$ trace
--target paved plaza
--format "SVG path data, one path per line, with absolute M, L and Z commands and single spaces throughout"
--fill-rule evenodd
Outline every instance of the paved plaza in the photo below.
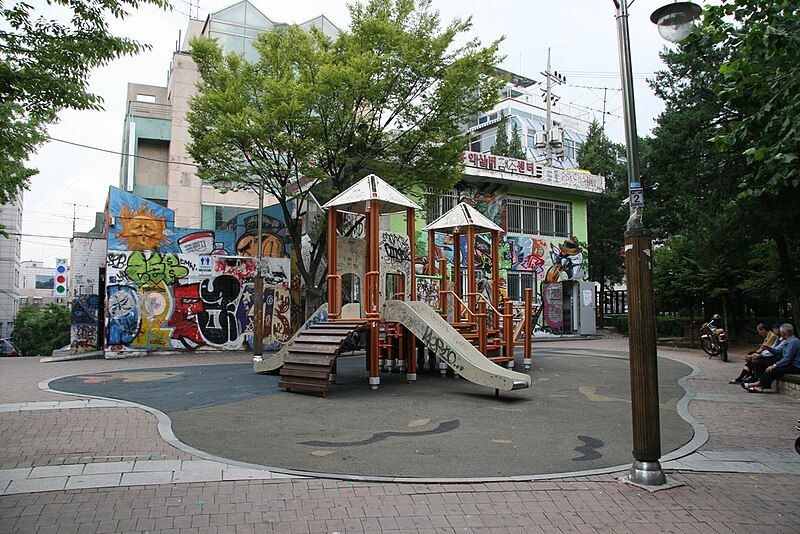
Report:
M 623 374 L 627 340 L 611 339 L 536 343 L 533 386 L 520 401 L 512 391 L 494 403 L 462 380 L 427 378 L 414 385 L 388 382 L 376 393 L 349 381 L 345 372 L 327 399 L 286 394 L 269 385 L 274 378 L 244 374 L 248 355 L 185 355 L 109 361 L 95 360 L 41 364 L 30 358 L 0 360 L 0 532 L 357 532 L 362 531 L 485 532 L 749 532 L 753 531 L 798 532 L 800 517 L 795 505 L 800 483 L 800 456 L 794 450 L 799 403 L 782 395 L 752 395 L 726 382 L 738 373 L 738 364 L 710 360 L 697 350 L 659 349 L 664 454 L 677 449 L 665 462 L 671 480 L 683 485 L 652 493 L 618 482 L 631 442 L 624 390 L 614 390 Z M 447 441 L 459 436 L 458 430 L 428 433 L 450 419 L 460 404 L 464 428 L 484 419 L 491 432 L 469 434 L 457 444 L 469 465 L 410 473 L 385 471 L 395 456 L 415 457 L 409 443 L 438 450 L 419 457 L 447 457 Z M 305 451 L 284 455 L 274 452 L 280 441 L 264 422 L 276 414 L 287 424 L 286 398 L 298 406 L 296 423 L 319 424 L 326 406 L 338 413 L 330 419 L 353 420 L 355 426 L 316 433 L 308 450 L 289 442 L 286 448 Z M 355 437 L 356 422 L 387 425 L 417 436 L 391 436 L 365 457 L 323 443 L 370 439 L 374 430 Z M 459 477 L 472 480 L 415 482 L 348 480 L 293 475 L 293 467 L 361 475 L 418 475 L 423 478 Z M 351 412 L 367 409 L 371 398 L 386 417 L 383 423 Z M 565 375 L 579 373 L 576 363 L 597 373 L 597 380 L 572 380 Z M 212 372 L 228 391 L 225 403 L 213 396 Z M 536 424 L 505 436 L 499 430 L 531 419 Z M 417 404 L 432 408 L 413 417 L 411 388 L 418 388 Z M 373 469 L 354 468 L 381 453 L 385 457 Z M 185 388 L 170 398 L 162 387 L 170 381 Z M 602 440 L 575 444 L 580 428 L 588 428 L 584 437 Z M 487 472 L 484 465 L 502 466 L 506 463 L 516 470 Z M 83 397 L 54 392 L 59 389 L 80 388 Z M 606 435 L 601 427 L 616 425 L 620 416 L 625 422 Z M 485 445 L 485 462 L 470 450 Z M 576 458 L 597 454 L 588 467 Z M 257 451 L 259 433 L 268 452 Z M 284 428 L 276 435 L 296 436 Z M 579 413 L 570 418 L 564 405 Z M 549 410 L 555 417 L 536 418 Z M 477 409 L 478 401 L 494 408 Z M 437 395 L 443 408 L 436 411 Z

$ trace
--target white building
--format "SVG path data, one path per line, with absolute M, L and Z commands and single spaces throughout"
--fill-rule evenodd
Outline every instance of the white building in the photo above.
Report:
M 0 236 L 0 337 L 7 337 L 11 334 L 12 325 L 19 308 L 18 297 L 18 290 L 20 286 L 20 261 L 22 218 L 22 193 L 15 201 L 0 207 L 0 224 L 8 234 L 8 237 Z
M 43 262 L 34 260 L 28 260 L 20 262 L 20 276 L 21 282 L 18 291 L 18 301 L 20 307 L 25 306 L 43 307 L 50 303 L 54 303 L 65 307 L 68 303 L 66 297 L 56 297 L 53 295 L 54 279 L 54 267 L 48 267 L 44 266 Z

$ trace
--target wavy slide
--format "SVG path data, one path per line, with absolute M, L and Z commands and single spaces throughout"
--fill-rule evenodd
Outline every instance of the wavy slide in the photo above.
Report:
M 327 310 L 328 306 L 326 301 L 314 313 L 311 317 L 293 336 L 290 340 L 286 343 L 276 352 L 270 355 L 264 355 L 262 361 L 253 361 L 253 372 L 256 374 L 265 374 L 276 371 L 282 367 L 284 363 L 284 359 L 292 342 L 304 331 L 308 329 L 313 325 L 328 319 Z
M 434 310 L 424 302 L 412 301 L 387 300 L 384 304 L 383 315 L 386 322 L 398 322 L 407 328 L 432 351 L 446 362 L 457 374 L 474 383 L 491 388 L 508 391 L 527 388 L 531 385 L 531 379 L 529 375 L 512 371 L 497 365 L 487 358 Z

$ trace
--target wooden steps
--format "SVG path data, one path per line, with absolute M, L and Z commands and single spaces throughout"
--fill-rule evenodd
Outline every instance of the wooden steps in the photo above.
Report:
M 324 321 L 311 326 L 308 330 L 304 331 L 292 342 L 284 359 L 284 364 L 280 372 L 281 377 L 278 385 L 288 391 L 316 393 L 323 397 L 327 395 L 331 372 L 344 343 L 350 336 L 364 327 L 364 322 Z

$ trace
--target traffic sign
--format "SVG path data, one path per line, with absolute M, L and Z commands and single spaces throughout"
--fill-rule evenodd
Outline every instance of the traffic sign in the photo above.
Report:
M 53 297 L 67 297 L 67 276 L 68 274 L 67 259 L 56 259 L 56 264 L 54 276 L 53 293 Z
M 632 207 L 639 207 L 644 206 L 644 198 L 643 189 L 639 188 L 637 189 L 630 189 L 629 198 L 631 208 Z

